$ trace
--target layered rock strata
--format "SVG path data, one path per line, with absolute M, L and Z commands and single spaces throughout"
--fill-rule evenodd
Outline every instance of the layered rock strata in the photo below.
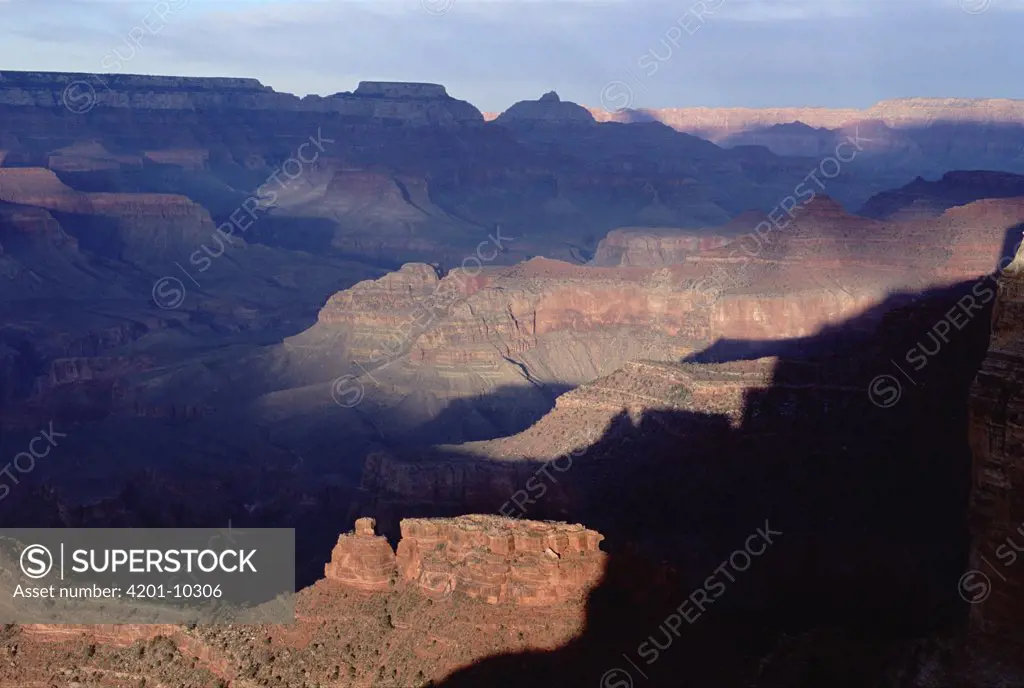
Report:
M 385 537 L 377 536 L 374 531 L 375 521 L 371 518 L 361 518 L 356 520 L 354 533 L 343 534 L 332 552 L 331 560 L 325 567 L 325 577 L 348 587 L 367 592 L 386 590 L 395 583 L 397 570 L 395 554 Z
M 483 121 L 481 113 L 470 104 L 450 97 L 442 85 L 399 82 L 361 82 L 355 91 L 338 93 L 328 97 L 312 95 L 301 99 L 292 94 L 276 92 L 255 79 L 128 75 L 113 74 L 99 75 L 68 73 L 2 71 L 0 75 L 0 104 L 20 107 L 63 108 L 67 99 L 73 108 L 109 108 L 143 110 L 297 110 L 335 113 L 344 116 L 400 121 L 408 125 L 448 126 Z
M 550 605 L 579 600 L 600 580 L 604 571 L 605 557 L 598 545 L 604 537 L 579 525 L 517 520 L 491 516 L 470 515 L 449 519 L 406 519 L 401 522 L 401 538 L 396 552 L 392 551 L 385 538 L 374 535 L 374 519 L 357 519 L 354 533 L 341 536 L 325 569 L 326 578 L 346 587 L 366 592 L 385 590 L 395 585 L 411 586 L 433 596 L 464 595 L 489 604 Z
M 1024 254 L 1020 253 L 999 279 L 997 301 L 993 314 L 989 351 L 971 389 L 970 439 L 973 456 L 973 487 L 971 499 L 971 528 L 973 541 L 970 566 L 972 570 L 963 581 L 963 592 L 975 602 L 970 609 L 970 624 L 973 637 L 979 646 L 1016 657 L 1018 666 L 1024 643 L 1024 571 L 1017 555 L 1024 547 L 1024 390 Z M 1024 674 L 1024 666 L 1019 666 L 1018 680 Z
M 105 256 L 145 260 L 163 257 L 169 251 L 176 251 L 178 255 L 194 249 L 204 242 L 211 243 L 216 227 L 208 211 L 198 204 L 183 196 L 170 194 L 94 193 L 79 192 L 63 183 L 52 170 L 37 168 L 2 168 L 0 172 L 0 201 L 34 209 L 22 209 L 21 218 L 28 217 L 27 213 L 45 211 L 71 218 L 77 245 Z M 16 215 L 13 219 L 17 224 L 20 218 Z
M 122 686 L 156 682 L 164 686 L 208 686 L 219 681 L 245 687 L 261 685 L 438 685 L 453 672 L 497 653 L 554 652 L 577 637 L 586 626 L 585 579 L 596 581 L 605 559 L 598 547 L 601 535 L 579 526 L 469 516 L 451 520 L 409 521 L 402 528 L 409 531 L 399 558 L 418 578 L 399 578 L 392 589 L 371 591 L 333 578 L 321 580 L 297 594 L 295 625 L 90 626 L 6 626 L 0 636 L 0 648 L 6 659 L 0 667 L 0 685 L 4 688 L 69 684 Z M 436 563 L 443 552 L 446 557 L 435 578 L 453 581 L 449 593 L 436 594 L 425 584 L 432 579 L 417 563 L 425 560 Z M 339 546 L 351 548 L 353 538 L 374 539 L 369 519 L 359 519 L 355 533 L 343 536 Z M 504 591 L 495 603 L 492 591 Z

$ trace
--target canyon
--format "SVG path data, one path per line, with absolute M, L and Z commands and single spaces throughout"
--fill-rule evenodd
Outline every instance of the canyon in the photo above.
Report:
M 0 456 L 4 464 L 45 427 L 64 433 L 54 449 L 0 499 L 3 526 L 294 527 L 297 534 L 297 620 L 290 626 L 7 626 L 0 635 L 0 686 L 98 685 L 251 686 L 595 685 L 659 638 L 657 665 L 641 664 L 651 684 L 821 686 L 841 675 L 848 685 L 1016 685 L 1024 601 L 1009 562 L 1022 520 L 1016 482 L 1024 177 L 1019 176 L 1020 102 L 921 99 L 885 102 L 866 110 L 684 110 L 601 112 L 546 94 L 491 117 L 436 84 L 362 81 L 352 92 L 297 98 L 248 79 L 110 76 L 104 89 L 90 75 L 3 71 L 0 79 Z M 754 533 L 778 534 L 741 574 L 683 625 L 682 608 Z M 845 140 L 858 153 L 829 178 L 823 166 Z M 991 598 L 967 605 L 966 575 L 971 586 L 989 581 Z

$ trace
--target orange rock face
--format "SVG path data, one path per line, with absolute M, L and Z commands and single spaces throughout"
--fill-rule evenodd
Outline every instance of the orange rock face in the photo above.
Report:
M 392 551 L 385 538 L 374 535 L 374 520 L 367 518 L 357 519 L 355 534 L 342 535 L 325 570 L 326 577 L 347 587 L 363 591 L 386 590 L 394 584 L 397 571 L 399 586 L 411 586 L 433 596 L 464 595 L 491 604 L 549 605 L 580 600 L 603 576 L 607 556 L 598 548 L 603 536 L 580 525 L 510 519 L 492 516 L 471 515 L 450 519 L 406 519 L 401 522 L 401 539 L 396 553 Z
M 579 599 L 600 579 L 604 571 L 605 556 L 598 547 L 603 536 L 582 526 L 474 515 L 450 519 L 406 519 L 401 522 L 402 537 L 397 553 L 399 567 L 403 580 L 436 595 L 459 593 L 493 604 L 512 603 L 527 605 L 544 605 Z
M 374 528 L 375 524 L 372 518 L 361 518 L 356 521 L 355 533 L 341 535 L 333 551 L 331 560 L 325 567 L 325 575 L 327 579 L 336 581 L 348 587 L 368 592 L 386 590 L 394 583 L 396 571 L 396 561 L 394 552 L 384 537 L 375 535 Z

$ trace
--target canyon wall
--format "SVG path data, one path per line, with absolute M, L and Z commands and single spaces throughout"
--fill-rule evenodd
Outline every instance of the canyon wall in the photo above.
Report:
M 165 258 L 170 251 L 180 255 L 212 240 L 216 226 L 207 210 L 185 196 L 168 194 L 102 193 L 79 192 L 63 183 L 52 170 L 36 168 L 1 168 L 0 173 L 0 201 L 35 208 L 21 211 L 31 213 L 43 210 L 63 217 L 75 240 L 74 248 L 84 248 L 106 257 L 145 261 Z M 64 240 L 49 229 L 52 247 L 60 248 Z
M 1019 660 L 1024 644 L 1024 572 L 1016 554 L 1024 547 L 1024 386 L 1024 252 L 1018 252 L 1017 257 L 999 279 L 997 302 L 993 313 L 990 348 L 971 390 L 970 442 L 974 458 L 971 515 L 972 546 L 969 571 L 962 583 L 963 593 L 971 599 L 970 620 L 972 635 L 980 647 Z
M 330 112 L 349 117 L 369 117 L 380 120 L 397 120 L 409 125 L 449 126 L 483 121 L 482 115 L 471 104 L 451 98 L 442 85 L 395 82 L 361 82 L 354 92 L 344 92 L 325 97 L 313 95 L 301 99 L 289 93 L 278 93 L 254 79 L 127 75 L 114 74 L 98 76 L 88 74 L 0 71 L 0 105 L 47 108 L 88 107 L 146 110 L 299 110 L 315 112 Z

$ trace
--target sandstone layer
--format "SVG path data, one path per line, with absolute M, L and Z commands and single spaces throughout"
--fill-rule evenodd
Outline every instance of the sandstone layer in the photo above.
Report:
M 464 516 L 454 519 L 406 519 L 401 522 L 402 537 L 397 550 L 398 565 L 403 579 L 433 595 L 460 594 L 492 604 L 547 605 L 582 599 L 603 576 L 605 560 L 598 544 L 604 537 L 579 525 L 557 524 L 515 520 L 490 516 Z
M 600 534 L 577 525 L 514 520 L 490 516 L 469 515 L 451 519 L 406 519 L 401 522 L 401 535 L 396 554 L 383 537 L 375 535 L 373 518 L 357 519 L 354 533 L 341 536 L 325 569 L 326 578 L 348 588 L 365 592 L 386 590 L 397 585 L 409 585 L 435 596 L 462 595 L 491 604 L 548 605 L 580 600 L 602 577 L 605 561 L 598 544 L 603 538 Z
M 581 600 L 599 581 L 604 571 L 604 555 L 598 546 L 604 536 L 581 525 L 516 520 L 492 516 L 462 516 L 449 519 L 405 519 L 401 521 L 401 536 L 396 554 L 383 537 L 374 533 L 375 520 L 371 518 L 356 518 L 354 533 L 342 534 L 325 569 L 326 578 L 345 588 L 363 592 L 385 591 L 395 587 L 411 586 L 430 596 L 462 595 L 489 604 L 552 605 Z
M 332 553 L 331 560 L 325 567 L 325 577 L 351 588 L 364 591 L 375 591 L 386 590 L 395 583 L 397 568 L 394 553 L 386 538 L 376 535 L 374 531 L 374 520 L 370 518 L 362 518 L 356 520 L 354 533 L 341 535 Z

